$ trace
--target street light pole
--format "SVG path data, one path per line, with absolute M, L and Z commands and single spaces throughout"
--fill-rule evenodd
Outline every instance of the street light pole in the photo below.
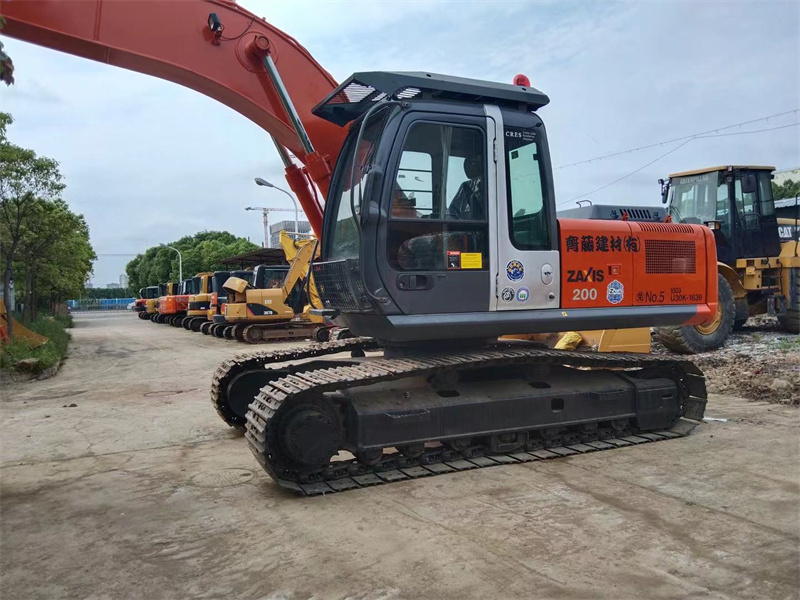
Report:
M 295 215 L 295 234 L 299 234 L 299 211 L 297 202 L 295 198 L 287 191 L 259 177 L 253 179 L 257 185 L 275 189 L 282 192 L 289 197 L 292 201 L 294 205 Z
M 178 253 L 179 261 L 179 281 L 183 281 L 182 272 L 182 256 L 180 251 L 176 248 L 162 243 L 163 244 L 160 244 L 161 247 L 165 247 L 173 250 L 177 252 Z

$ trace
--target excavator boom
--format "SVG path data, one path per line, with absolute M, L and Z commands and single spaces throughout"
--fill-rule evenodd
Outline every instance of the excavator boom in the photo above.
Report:
M 306 166 L 301 169 L 292 163 L 286 151 L 282 154 L 289 184 L 297 195 L 317 235 L 321 233 L 322 207 L 310 179 L 326 194 L 330 173 L 347 131 L 312 114 L 312 107 L 336 87 L 336 82 L 296 40 L 230 0 L 153 0 L 145 2 L 130 0 L 0 0 L 0 14 L 7 20 L 2 34 L 74 55 L 158 77 L 185 86 L 217 100 L 243 115 L 271 134 L 280 150 L 287 148 Z M 275 80 L 268 70 L 270 61 L 279 79 Z M 215 134 L 212 126 L 209 130 L 210 146 Z M 293 116 L 299 121 L 302 132 L 298 132 Z M 254 152 L 260 156 L 265 149 L 257 148 Z

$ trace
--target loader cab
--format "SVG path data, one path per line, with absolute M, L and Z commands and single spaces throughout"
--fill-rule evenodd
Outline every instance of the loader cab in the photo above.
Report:
M 530 87 L 499 84 L 424 73 L 361 73 L 352 76 L 313 110 L 316 115 L 342 125 L 350 123 L 350 130 L 336 165 L 326 203 L 321 260 L 314 264 L 314 275 L 325 307 L 333 309 L 354 332 L 378 331 L 380 339 L 402 341 L 405 328 L 425 328 L 424 337 L 445 339 L 455 323 L 487 322 L 486 314 L 559 307 L 558 236 L 548 144 L 543 122 L 534 111 L 550 102 L 546 95 Z M 400 317 L 443 314 L 464 315 L 453 319 L 404 320 Z M 418 339 L 420 331 L 408 334 Z
M 662 185 L 662 201 L 668 205 L 668 213 L 674 222 L 692 224 L 707 224 L 713 229 L 719 261 L 735 268 L 737 259 L 776 256 L 780 254 L 780 241 L 774 202 L 772 197 L 771 184 L 773 167 L 753 166 L 724 166 L 672 174 Z

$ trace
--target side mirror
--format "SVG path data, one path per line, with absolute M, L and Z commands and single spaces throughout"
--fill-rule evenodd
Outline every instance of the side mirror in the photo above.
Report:
M 668 200 L 669 191 L 670 185 L 670 180 L 659 179 L 658 182 L 661 187 L 661 198 L 662 204 L 667 204 Z
M 745 194 L 754 193 L 757 191 L 756 182 L 756 177 L 753 173 L 743 175 L 741 180 L 742 192 Z

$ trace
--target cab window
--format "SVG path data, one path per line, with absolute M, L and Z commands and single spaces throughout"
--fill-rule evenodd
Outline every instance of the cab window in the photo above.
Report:
M 762 216 L 771 216 L 775 215 L 775 211 L 774 202 L 772 194 L 771 181 L 771 173 L 764 171 L 758 173 L 758 183 L 760 202 L 760 211 Z
M 506 127 L 504 133 L 506 157 L 506 174 L 509 217 L 509 236 L 514 247 L 520 250 L 537 250 L 550 248 L 550 240 L 548 224 L 548 216 L 545 204 L 543 180 L 544 176 L 537 138 L 537 132 L 531 129 L 516 127 Z
M 427 122 L 416 122 L 409 129 L 405 138 L 399 165 L 393 181 L 388 232 L 388 259 L 393 268 L 400 270 L 421 270 L 486 269 L 488 265 L 488 228 L 486 204 L 486 139 L 482 128 Z

